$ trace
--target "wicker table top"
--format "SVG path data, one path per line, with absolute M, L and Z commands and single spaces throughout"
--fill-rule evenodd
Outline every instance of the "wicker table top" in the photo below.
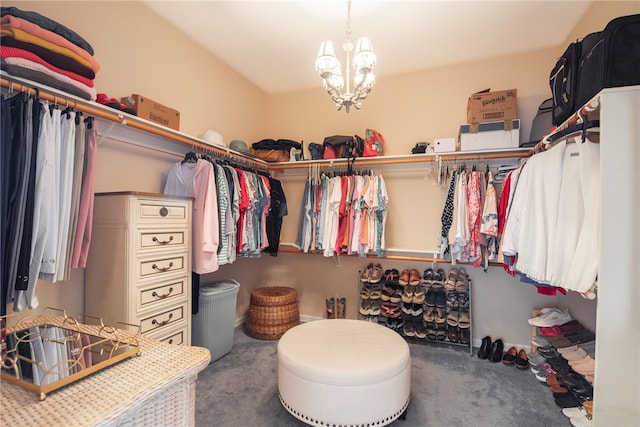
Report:
M 207 366 L 210 360 L 209 350 L 201 347 L 178 346 L 164 343 L 142 336 L 140 340 L 141 355 L 127 359 L 54 392 L 49 393 L 44 401 L 38 401 L 37 395 L 12 384 L 4 382 L 0 383 L 0 425 L 11 426 L 81 426 L 109 424 L 133 407 L 158 392 L 191 377 L 195 376 Z

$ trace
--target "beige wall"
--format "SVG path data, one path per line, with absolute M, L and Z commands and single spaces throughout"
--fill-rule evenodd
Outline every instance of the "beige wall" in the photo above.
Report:
M 366 127 L 377 129 L 386 137 L 386 154 L 407 154 L 416 142 L 457 135 L 458 126 L 465 121 L 467 96 L 475 91 L 490 87 L 495 90 L 517 88 L 519 115 L 522 121 L 521 141 L 527 140 L 531 121 L 540 102 L 549 96 L 548 72 L 564 46 L 530 53 L 467 63 L 393 76 L 379 76 L 378 83 L 360 111 L 336 112 L 329 98 L 320 86 L 288 93 L 268 96 L 138 2 L 42 2 L 4 1 L 3 6 L 15 5 L 24 10 L 33 10 L 69 26 L 89 40 L 96 50 L 96 59 L 103 65 L 95 81 L 98 91 L 116 97 L 140 93 L 181 111 L 181 131 L 197 137 L 207 129 L 219 130 L 227 141 L 236 138 L 252 141 L 269 137 L 321 142 L 324 136 L 342 133 L 363 133 Z M 321 256 L 281 253 L 278 257 L 244 260 L 206 276 L 204 280 L 234 277 L 242 283 L 236 315 L 240 319 L 247 309 L 251 290 L 264 285 L 287 284 L 299 289 L 301 314 L 311 317 L 323 317 L 325 297 L 342 295 L 348 298 L 348 317 L 357 317 L 357 270 L 371 260 L 341 257 L 339 261 Z M 486 272 L 468 267 L 474 282 L 474 336 L 476 340 L 485 335 L 501 336 L 508 342 L 527 345 L 529 330 L 526 321 L 532 306 L 567 304 L 564 299 L 538 296 L 534 289 L 509 277 L 497 266 Z M 390 247 L 429 250 L 434 246 L 444 194 L 444 188 L 435 186 L 426 165 L 424 169 L 406 172 L 390 171 L 384 173 L 391 199 L 387 237 Z M 107 137 L 99 149 L 96 191 L 132 190 L 161 191 L 168 166 L 179 157 L 135 147 Z M 70 282 L 60 284 L 38 283 L 41 305 L 64 305 L 72 313 L 82 312 L 83 272 L 75 272 Z M 595 2 L 573 32 L 581 35 L 600 29 L 613 17 L 637 12 L 637 2 Z M 282 241 L 292 242 L 295 238 L 302 186 L 301 176 L 294 174 L 277 175 L 284 183 L 289 205 L 289 215 L 285 220 Z M 595 304 L 574 297 L 572 302 L 586 322 L 595 324 Z M 431 265 L 380 260 L 384 268 L 417 268 L 421 271 Z

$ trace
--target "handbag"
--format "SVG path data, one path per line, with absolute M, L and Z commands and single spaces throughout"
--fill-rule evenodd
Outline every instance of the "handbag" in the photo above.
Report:
M 375 130 L 371 129 L 366 129 L 365 134 L 364 146 L 363 153 L 363 157 L 370 157 L 379 156 L 383 154 L 385 142 L 383 137 L 380 133 Z
M 364 147 L 364 140 L 358 135 L 351 136 L 337 135 L 326 137 L 323 142 L 323 159 L 347 158 L 360 157 L 362 156 Z
M 256 157 L 262 160 L 269 162 L 288 162 L 290 159 L 290 151 L 286 150 L 278 149 L 256 149 L 252 148 L 251 152 Z
M 308 147 L 311 157 L 312 160 L 319 160 L 323 159 L 323 145 L 321 144 L 316 143 L 312 142 L 313 143 L 309 143 Z

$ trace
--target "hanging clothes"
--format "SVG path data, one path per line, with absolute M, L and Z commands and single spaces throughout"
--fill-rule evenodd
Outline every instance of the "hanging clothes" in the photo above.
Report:
M 13 310 L 34 309 L 39 305 L 36 289 L 38 279 L 54 282 L 68 280 L 70 268 L 84 267 L 90 243 L 93 193 L 93 162 L 97 137 L 96 126 L 88 125 L 89 131 L 85 132 L 85 124 L 77 119 L 80 115 L 72 110 L 60 111 L 57 106 L 21 93 L 2 100 L 2 171 L 0 201 L 2 212 L 2 247 L 0 251 L 2 266 L 2 315 L 6 310 L 6 305 L 13 301 Z M 93 118 L 86 118 L 90 124 Z
M 212 164 L 202 159 L 198 159 L 195 163 L 175 163 L 169 171 L 165 185 L 164 193 L 169 195 L 194 197 L 192 221 L 192 270 L 200 275 L 217 271 L 219 267 L 217 253 L 219 242 L 217 195 L 215 188 L 214 170 Z
M 384 233 L 387 216 L 388 196 L 382 175 L 355 174 L 331 176 L 323 172 L 319 177 L 316 171 L 310 172 L 305 184 L 300 213 L 297 238 L 293 246 L 304 252 L 322 253 L 326 257 L 343 254 L 356 254 L 363 257 L 372 251 L 383 257 L 386 253 Z

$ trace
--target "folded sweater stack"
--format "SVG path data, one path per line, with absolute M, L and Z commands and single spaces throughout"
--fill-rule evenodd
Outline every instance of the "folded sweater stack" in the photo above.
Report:
M 35 12 L 23 11 L 15 7 L 0 7 L 0 68 L 12 75 L 41 83 L 88 100 L 94 100 L 96 96 L 94 80 L 100 66 L 93 56 L 94 52 L 92 46 L 78 34 L 63 25 Z

